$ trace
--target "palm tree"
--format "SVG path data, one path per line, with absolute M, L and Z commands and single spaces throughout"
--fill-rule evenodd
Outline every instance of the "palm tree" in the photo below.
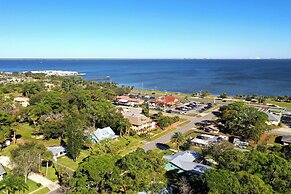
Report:
M 17 176 L 13 175 L 7 175 L 0 183 L 0 190 L 5 190 L 7 194 L 11 193 L 15 193 L 17 191 L 22 191 L 29 190 L 29 188 L 27 184 L 25 182 L 24 178 L 22 177 Z
M 45 162 L 46 160 L 46 177 L 48 174 L 48 163 L 53 160 L 53 153 L 51 151 L 47 150 L 48 151 L 45 151 L 42 157 Z
M 185 139 L 182 133 L 180 132 L 174 132 L 176 133 L 172 136 L 171 141 L 171 142 L 176 144 L 177 146 L 178 151 L 179 149 L 179 147 L 182 146 L 185 140 Z

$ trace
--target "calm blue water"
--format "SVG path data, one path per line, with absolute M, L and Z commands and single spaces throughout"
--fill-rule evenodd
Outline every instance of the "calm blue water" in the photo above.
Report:
M 291 60 L 58 60 L 39 60 L 0 60 L 0 71 L 10 71 L 15 72 L 31 70 L 44 70 L 48 69 L 61 70 L 68 70 L 86 73 L 85 79 L 92 79 L 103 76 L 110 76 L 112 81 L 119 83 L 121 85 L 131 85 L 137 88 L 155 89 L 162 90 L 191 93 L 194 91 L 207 90 L 214 94 L 218 94 L 225 92 L 231 95 L 240 94 L 282 95 L 291 95 Z

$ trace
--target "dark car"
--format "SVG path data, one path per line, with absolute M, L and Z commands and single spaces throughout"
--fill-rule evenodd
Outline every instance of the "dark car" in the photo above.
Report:
M 196 122 L 195 125 L 198 126 L 204 126 L 205 124 L 201 122 Z
M 170 148 L 171 147 L 166 144 L 160 143 L 156 143 L 156 147 L 162 150 L 169 150 Z

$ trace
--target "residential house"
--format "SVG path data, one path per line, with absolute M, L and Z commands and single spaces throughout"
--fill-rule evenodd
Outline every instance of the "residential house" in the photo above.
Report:
M 58 160 L 56 159 L 62 156 L 66 155 L 66 151 L 67 149 L 65 147 L 61 146 L 50 146 L 52 147 L 47 147 L 47 149 L 53 153 L 53 160 L 56 161 Z
M 242 149 L 246 149 L 249 145 L 249 143 L 245 141 L 243 141 L 237 138 L 234 138 L 232 142 L 233 143 L 235 147 Z
M 116 99 L 116 103 L 120 105 L 131 106 L 138 106 L 142 104 L 143 104 L 144 100 L 137 98 L 131 98 L 128 96 L 117 96 Z
M 29 98 L 27 97 L 15 97 L 14 100 L 14 102 L 18 103 L 22 106 L 25 107 L 29 106 Z
M 132 130 L 137 132 L 138 134 L 145 133 L 151 131 L 156 128 L 156 123 L 151 120 L 151 119 L 140 113 L 128 111 L 123 113 L 124 117 L 128 119 L 132 126 L 131 127 Z
M 278 126 L 281 120 L 282 115 L 280 114 L 273 113 L 269 112 L 265 113 L 268 115 L 268 119 L 267 124 L 270 125 L 274 125 Z
M 51 83 L 45 83 L 45 86 L 46 90 L 50 91 L 55 85 Z
M 2 164 L 0 162 L 0 181 L 4 180 L 3 179 L 7 174 L 7 173 Z
M 202 164 L 202 162 L 199 162 L 201 158 L 200 154 L 198 152 L 192 151 L 186 151 L 182 152 L 179 152 L 173 155 L 168 156 L 164 156 L 164 157 L 168 162 L 165 167 L 168 171 L 173 170 L 177 170 L 178 173 L 185 172 L 190 172 L 196 174 L 202 174 L 207 170 L 211 168 L 210 166 Z
M 89 139 L 94 143 L 97 143 L 105 139 L 116 139 L 118 137 L 110 127 L 105 127 L 107 128 L 101 128 L 103 129 L 98 128 L 92 133 L 88 136 L 86 137 Z
M 198 135 L 198 136 L 191 140 L 191 144 L 195 146 L 207 147 L 208 146 L 213 143 L 220 142 L 222 140 L 228 140 L 228 137 L 226 136 L 216 136 L 204 134 L 200 134 L 202 135 Z
M 177 104 L 181 101 L 179 99 L 171 95 L 165 95 L 167 96 L 160 97 L 157 99 L 152 101 L 151 103 L 155 104 L 157 106 L 172 106 Z

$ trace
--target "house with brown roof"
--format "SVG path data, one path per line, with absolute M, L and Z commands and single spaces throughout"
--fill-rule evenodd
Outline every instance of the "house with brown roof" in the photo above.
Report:
M 131 98 L 128 96 L 117 96 L 116 99 L 117 104 L 121 105 L 132 106 L 136 106 L 141 105 L 144 101 L 144 100 L 137 98 Z
M 164 105 L 171 106 L 177 104 L 180 102 L 180 99 L 177 98 L 171 95 L 165 95 L 167 96 L 160 97 L 157 99 L 151 102 L 154 103 L 155 105 L 162 106 L 166 106 Z
M 127 118 L 132 125 L 131 128 L 132 130 L 137 132 L 137 134 L 141 134 L 144 133 L 149 132 L 156 128 L 156 123 L 154 122 L 149 118 L 142 114 L 138 113 L 134 113 L 129 111 L 130 112 L 124 112 L 124 117 Z

